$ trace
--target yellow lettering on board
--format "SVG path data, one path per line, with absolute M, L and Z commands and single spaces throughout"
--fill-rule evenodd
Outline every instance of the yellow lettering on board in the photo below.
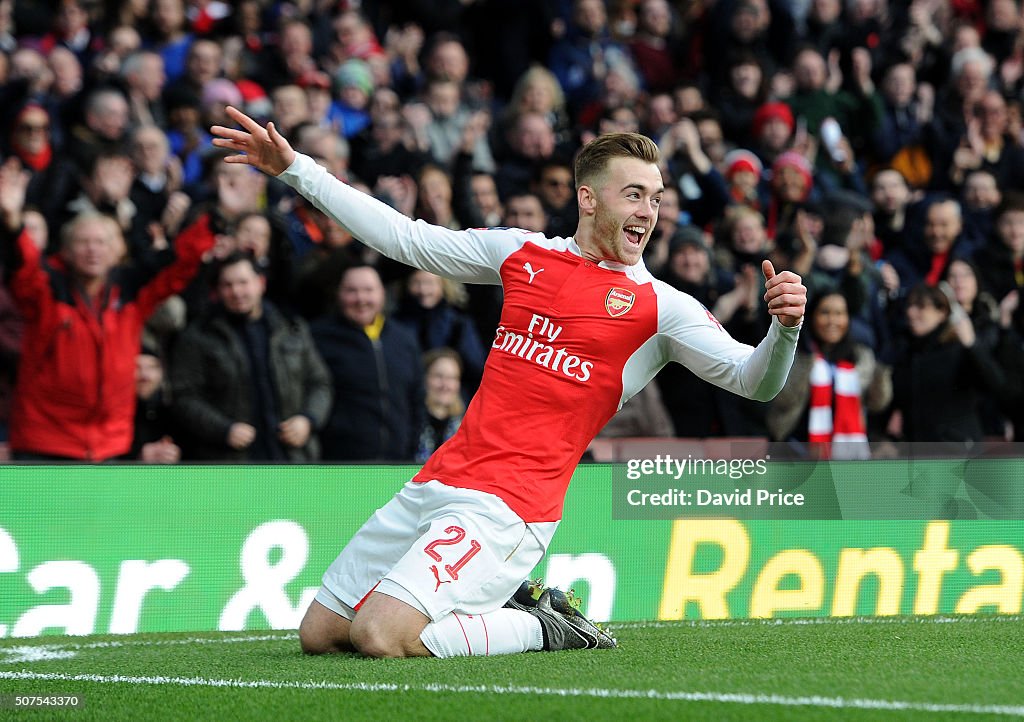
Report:
M 973 574 L 978 575 L 990 569 L 999 571 L 1003 581 L 999 584 L 974 587 L 963 594 L 955 608 L 956 613 L 971 614 L 977 613 L 982 607 L 994 605 L 999 613 L 1020 614 L 1022 607 L 1022 590 L 1024 590 L 1024 559 L 1015 547 L 1007 545 L 988 545 L 976 548 L 967 558 L 967 564 Z
M 947 547 L 950 527 L 949 521 L 932 521 L 926 527 L 922 547 L 914 554 L 914 568 L 919 578 L 913 606 L 913 614 L 938 614 L 943 577 L 946 573 L 955 569 L 958 563 L 959 552 Z
M 838 565 L 832 611 L 832 616 L 846 617 L 855 615 L 858 593 L 865 576 L 874 575 L 878 578 L 878 592 L 874 614 L 880 616 L 898 615 L 903 587 L 904 570 L 902 559 L 894 549 L 886 547 L 878 547 L 867 550 L 856 548 L 841 549 Z
M 776 611 L 787 611 L 791 610 L 810 611 L 819 609 L 822 605 L 824 589 L 824 574 L 821 563 L 811 551 L 802 549 L 780 551 L 764 565 L 753 587 L 750 605 L 750 616 L 754 618 L 768 618 L 773 616 Z M 800 578 L 799 589 L 787 590 L 778 589 L 779 582 L 790 573 Z
M 745 573 L 749 559 L 750 541 L 745 527 L 736 520 L 723 519 L 719 520 L 678 520 L 673 523 L 662 596 L 659 609 L 659 620 L 682 619 L 687 602 L 693 601 L 698 604 L 702 619 L 724 619 L 730 616 L 726 594 L 736 586 Z M 717 570 L 704 573 L 694 573 L 693 565 L 697 550 L 701 544 L 714 544 L 722 549 L 722 561 Z

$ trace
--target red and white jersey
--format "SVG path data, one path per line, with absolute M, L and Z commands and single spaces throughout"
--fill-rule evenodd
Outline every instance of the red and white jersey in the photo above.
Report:
M 767 336 L 756 348 L 734 341 L 700 302 L 654 278 L 642 263 L 632 266 L 586 260 L 573 239 L 555 238 L 516 229 L 483 229 L 453 231 L 408 218 L 375 199 L 341 183 L 306 156 L 300 155 L 280 177 L 360 240 L 392 259 L 466 283 L 502 284 L 505 302 L 479 387 L 456 434 L 434 453 L 414 479 L 494 493 L 527 522 L 558 521 L 570 477 L 588 444 L 625 401 L 642 389 L 668 361 L 680 362 L 706 381 L 749 398 L 768 401 L 782 389 L 790 368 L 799 331 L 773 321 Z

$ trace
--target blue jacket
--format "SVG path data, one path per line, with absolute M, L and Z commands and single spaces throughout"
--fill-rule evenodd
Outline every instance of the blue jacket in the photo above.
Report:
M 385 460 L 406 461 L 413 458 L 424 407 L 424 398 L 420 349 L 414 336 L 399 324 L 386 320 L 379 340 L 373 342 L 364 331 L 336 314 L 319 319 L 310 325 L 314 341 L 332 376 L 334 392 L 334 401 L 330 418 L 321 433 L 322 459 L 342 461 Z

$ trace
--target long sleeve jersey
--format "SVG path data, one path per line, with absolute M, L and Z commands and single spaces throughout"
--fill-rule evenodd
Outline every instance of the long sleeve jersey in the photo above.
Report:
M 385 204 L 342 183 L 301 153 L 279 177 L 369 247 L 405 264 L 466 283 L 502 284 L 505 300 L 480 385 L 457 433 L 437 450 L 414 478 L 495 494 L 527 522 L 558 521 L 572 472 L 590 442 L 622 404 L 644 387 L 665 364 L 675 360 L 709 382 L 749 398 L 768 401 L 782 389 L 793 359 L 798 331 L 774 320 L 765 339 L 755 348 L 732 339 L 704 306 L 689 296 L 654 278 L 641 262 L 633 266 L 586 260 L 573 238 L 547 238 L 542 234 L 507 228 L 454 231 L 407 218 Z

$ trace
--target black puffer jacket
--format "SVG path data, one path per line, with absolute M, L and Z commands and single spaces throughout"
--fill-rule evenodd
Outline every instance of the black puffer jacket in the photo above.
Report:
M 983 343 L 977 343 L 967 349 L 955 338 L 947 338 L 948 327 L 944 324 L 924 337 L 908 339 L 898 350 L 893 368 L 893 408 L 901 410 L 903 417 L 903 435 L 905 440 L 915 442 L 964 442 L 982 440 L 983 432 L 978 413 L 979 391 L 986 389 L 997 395 L 1005 392 L 1006 382 L 1005 375 Z
M 246 450 L 236 451 L 227 445 L 227 436 L 231 424 L 239 421 L 259 427 L 252 401 L 253 385 L 249 357 L 241 339 L 222 309 L 218 308 L 188 327 L 175 346 L 170 373 L 176 421 L 187 434 L 186 454 L 189 458 L 232 461 L 247 461 Z M 315 432 L 327 421 L 332 398 L 330 375 L 314 345 L 307 325 L 300 319 L 287 318 L 271 304 L 264 300 L 264 316 L 268 325 L 270 374 L 276 398 L 273 405 L 279 422 L 299 414 L 310 417 L 313 431 L 307 444 L 300 448 L 283 447 L 290 462 L 307 463 L 319 459 L 321 449 Z

